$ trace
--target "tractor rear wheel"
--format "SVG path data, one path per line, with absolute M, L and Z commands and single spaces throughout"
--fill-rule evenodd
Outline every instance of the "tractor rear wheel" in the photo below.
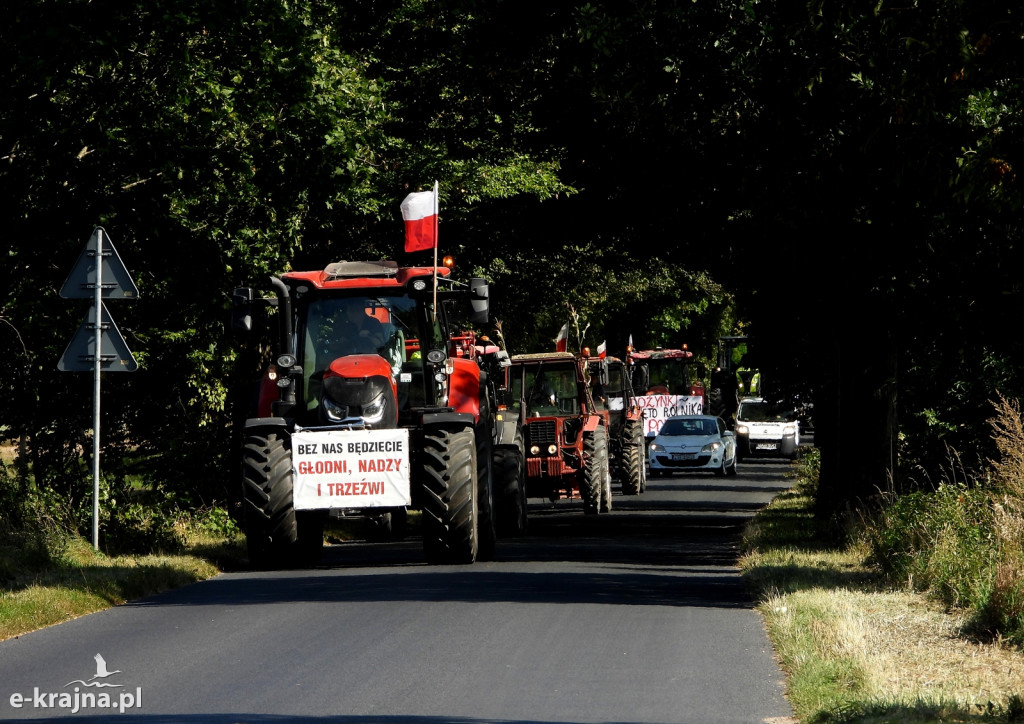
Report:
M 525 484 L 525 450 L 522 433 L 517 430 L 513 446 L 497 448 L 494 453 L 494 485 L 496 500 L 495 516 L 499 534 L 504 536 L 519 537 L 525 534 L 527 527 L 527 501 Z
M 644 448 L 644 443 L 642 426 L 640 420 L 633 420 L 626 423 L 624 428 L 623 463 L 622 495 L 639 495 L 645 486 L 645 468 L 643 456 Z
M 477 469 L 475 435 L 471 427 L 455 431 L 440 429 L 425 432 L 423 443 L 423 489 L 424 495 L 422 521 L 424 549 L 428 563 L 473 563 L 478 553 Z
M 585 433 L 583 443 L 584 474 L 580 492 L 586 514 L 597 514 L 601 508 L 604 488 L 608 479 L 608 464 L 606 431 L 604 427 L 599 426 L 593 432 Z
M 244 526 L 250 565 L 256 568 L 264 569 L 284 566 L 292 562 L 298 541 L 298 530 L 292 496 L 293 485 L 291 451 L 278 433 L 252 434 L 245 441 L 243 452 L 243 486 Z
M 494 513 L 493 462 L 492 431 L 489 424 L 482 423 L 475 429 L 477 473 L 477 497 L 478 513 L 477 517 L 478 537 L 478 547 L 477 560 L 489 561 L 494 559 L 497 535 Z

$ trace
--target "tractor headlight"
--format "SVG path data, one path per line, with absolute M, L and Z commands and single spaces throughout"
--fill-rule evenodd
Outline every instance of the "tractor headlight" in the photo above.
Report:
M 337 422 L 343 420 L 348 416 L 348 407 L 337 403 L 325 395 L 322 399 L 324 412 L 330 421 Z
M 367 424 L 375 425 L 381 422 L 387 407 L 387 395 L 382 393 L 375 398 L 369 403 L 363 406 L 362 412 L 362 416 Z
M 531 445 L 529 449 L 529 452 L 531 456 L 535 456 L 539 455 L 540 451 L 540 447 L 537 445 Z
M 558 448 L 555 444 L 550 444 L 547 449 L 547 451 L 549 455 L 553 455 L 557 452 Z

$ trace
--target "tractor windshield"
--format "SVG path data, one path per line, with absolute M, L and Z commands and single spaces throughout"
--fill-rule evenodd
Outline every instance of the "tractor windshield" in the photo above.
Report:
M 557 362 L 521 366 L 521 374 L 514 375 L 512 382 L 512 395 L 516 409 L 525 402 L 527 417 L 567 415 L 579 414 L 580 407 L 575 364 L 571 363 Z
M 689 395 L 690 385 L 686 365 L 686 360 L 678 358 L 664 358 L 662 359 L 652 359 L 647 362 L 649 372 L 648 391 L 654 394 Z
M 398 379 L 405 365 L 419 366 L 421 341 L 425 340 L 424 351 L 441 344 L 439 331 L 427 321 L 428 307 L 407 296 L 389 296 L 367 295 L 339 297 L 320 297 L 309 302 L 301 313 L 297 333 L 304 375 L 304 398 L 307 402 L 307 409 L 316 405 L 320 381 L 332 362 L 341 357 L 360 354 L 378 354 L 389 362 L 394 377 Z

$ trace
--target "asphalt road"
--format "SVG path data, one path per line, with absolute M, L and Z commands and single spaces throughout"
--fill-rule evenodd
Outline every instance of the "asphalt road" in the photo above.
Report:
M 615 494 L 611 514 L 585 518 L 579 503 L 531 501 L 529 537 L 499 542 L 498 561 L 461 567 L 425 566 L 418 539 L 389 544 L 348 543 L 327 548 L 322 566 L 313 570 L 229 574 L 0 643 L 0 719 L 66 717 L 81 721 L 210 722 L 322 721 L 348 723 L 617 722 L 653 723 L 784 722 L 792 712 L 783 696 L 783 679 L 756 611 L 735 566 L 740 525 L 786 486 L 784 463 L 748 463 L 733 478 L 696 474 L 651 480 L 645 495 L 627 498 Z

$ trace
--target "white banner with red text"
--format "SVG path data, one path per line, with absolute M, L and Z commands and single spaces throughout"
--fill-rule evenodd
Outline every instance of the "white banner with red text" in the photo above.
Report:
M 297 431 L 292 436 L 293 474 L 293 505 L 296 510 L 383 507 L 399 507 L 411 504 L 409 434 L 407 429 L 385 430 L 365 430 Z
M 645 437 L 653 437 L 657 435 L 666 419 L 676 415 L 698 415 L 703 414 L 702 398 L 698 396 L 678 395 L 650 395 L 633 398 L 637 405 L 641 408 Z

